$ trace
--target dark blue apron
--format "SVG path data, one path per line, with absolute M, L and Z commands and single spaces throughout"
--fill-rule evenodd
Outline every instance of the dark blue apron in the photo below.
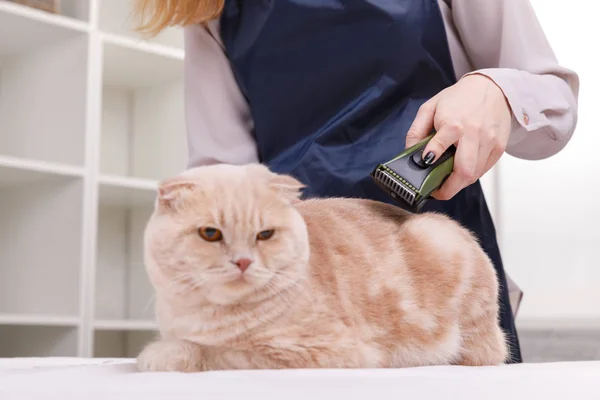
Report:
M 339 196 L 368 198 L 393 204 L 392 199 L 371 182 L 369 174 L 375 165 L 393 158 L 405 148 L 405 135 L 422 103 L 456 82 L 442 17 L 436 0 L 227 0 L 221 20 L 221 36 L 236 79 L 250 106 L 260 161 L 275 171 L 295 176 L 307 185 L 305 196 Z M 496 239 L 494 227 L 479 181 L 462 191 L 449 201 L 430 200 L 423 210 L 443 212 L 461 223 L 475 233 L 494 262 L 501 286 L 501 324 L 509 336 L 513 362 L 521 362 L 519 345 L 509 301 L 505 275 Z

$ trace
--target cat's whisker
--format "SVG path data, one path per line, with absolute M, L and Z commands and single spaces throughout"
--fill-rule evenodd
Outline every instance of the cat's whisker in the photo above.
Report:
M 205 278 L 201 277 L 199 278 L 191 277 L 191 284 L 192 289 L 198 289 L 205 285 L 207 281 Z
M 264 287 L 271 292 L 273 296 L 276 296 L 290 306 L 294 299 L 285 295 L 295 289 L 298 295 L 305 298 L 310 304 L 311 300 L 310 291 L 304 290 L 301 283 L 307 279 L 303 275 L 289 273 L 282 270 L 275 271 L 273 275 L 275 279 L 270 280 L 268 284 Z M 283 283 L 284 287 L 282 289 L 278 283 Z
M 276 298 L 287 306 L 291 306 L 291 301 L 288 301 L 287 296 L 283 296 L 284 292 L 280 289 L 279 289 L 271 282 L 270 282 L 262 288 L 261 289 L 267 292 L 269 300 L 265 300 L 268 301 L 273 301 L 272 298 Z
M 179 286 L 178 288 L 182 294 L 186 294 L 191 291 L 195 290 L 201 287 L 205 282 L 205 280 L 200 280 L 188 274 L 183 274 L 178 276 L 169 283 L 166 288 L 167 290 L 172 288 L 174 286 Z

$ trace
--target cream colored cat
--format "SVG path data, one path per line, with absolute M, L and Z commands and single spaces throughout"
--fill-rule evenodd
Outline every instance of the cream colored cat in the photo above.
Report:
M 497 280 L 491 262 L 470 233 L 445 216 L 433 214 L 412 215 L 395 207 L 367 200 L 341 199 L 298 200 L 302 184 L 291 177 L 274 174 L 261 165 L 236 166 L 219 165 L 192 169 L 161 184 L 155 211 L 148 224 L 145 236 L 145 260 L 148 274 L 156 292 L 156 308 L 161 337 L 146 347 L 137 359 L 140 371 L 198 371 L 230 369 L 317 368 L 388 368 L 446 364 L 491 365 L 504 363 L 508 354 L 504 336 L 498 324 Z

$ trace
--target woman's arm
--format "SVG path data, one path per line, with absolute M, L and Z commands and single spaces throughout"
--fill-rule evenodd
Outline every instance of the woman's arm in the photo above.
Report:
M 528 0 L 450 0 L 454 28 L 476 73 L 484 74 L 491 79 L 500 87 L 507 99 L 513 115 L 512 131 L 505 151 L 514 156 L 525 159 L 541 159 L 559 153 L 571 138 L 577 122 L 579 79 L 576 73 L 559 65 L 551 47 Z
M 186 128 L 189 156 L 188 167 L 192 167 L 217 163 L 243 164 L 258 161 L 255 142 L 252 136 L 252 122 L 246 102 L 240 91 L 232 74 L 230 66 L 218 42 L 200 24 L 184 27 L 185 52 L 184 71 Z
M 533 160 L 550 157 L 564 148 L 574 132 L 577 120 L 578 77 L 575 73 L 559 65 L 531 6 L 527 0 L 438 0 L 443 14 L 458 82 L 440 92 L 421 106 L 407 135 L 406 145 L 410 146 L 429 134 L 432 127 L 438 132 L 426 145 L 423 153 L 425 164 L 433 163 L 450 145 L 457 145 L 453 171 L 441 187 L 431 195 L 440 200 L 449 200 L 461 190 L 483 176 L 500 158 L 504 152 L 520 158 Z

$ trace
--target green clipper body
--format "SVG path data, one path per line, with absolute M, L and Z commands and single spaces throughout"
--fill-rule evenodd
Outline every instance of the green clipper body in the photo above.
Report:
M 418 212 L 433 192 L 441 186 L 452 171 L 454 163 L 455 146 L 451 146 L 431 165 L 426 165 L 422 159 L 425 146 L 434 135 L 433 133 L 420 142 L 407 149 L 391 160 L 378 166 L 372 171 L 371 176 L 377 185 L 389 194 L 397 202 L 399 206 L 411 212 Z

